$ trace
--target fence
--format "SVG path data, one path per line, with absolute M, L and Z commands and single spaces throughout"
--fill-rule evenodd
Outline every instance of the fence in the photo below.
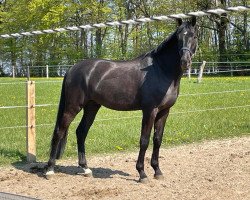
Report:
M 8 76 L 12 76 L 13 78 L 18 77 L 26 77 L 28 72 L 28 68 L 29 68 L 29 72 L 31 76 L 36 77 L 47 77 L 45 78 L 54 77 L 63 77 L 69 68 L 73 66 L 74 65 L 46 65 L 44 66 L 33 66 L 29 67 L 25 66 L 12 67 L 12 72 L 9 73 Z M 228 75 L 232 76 L 237 75 L 250 75 L 250 62 L 248 61 L 222 62 L 209 61 L 211 62 L 206 62 L 206 66 L 205 66 L 203 74 L 216 76 L 217 75 Z M 191 75 L 195 75 L 197 76 L 199 72 L 199 68 L 202 63 L 203 62 L 193 62 L 192 64 L 191 71 Z
M 250 75 L 250 62 L 248 61 L 238 61 L 230 62 L 226 61 L 228 62 L 206 62 L 206 65 L 203 73 L 207 75 L 232 75 L 230 76 L 239 75 Z M 193 62 L 192 71 L 191 75 L 192 74 L 198 75 L 199 71 L 199 66 L 203 63 L 201 62 Z
M 58 102 L 53 100 L 48 100 L 52 102 L 45 104 L 40 102 L 42 98 L 44 99 L 42 90 L 38 91 L 39 94 L 37 95 L 38 101 L 35 105 L 34 94 L 34 89 L 35 83 L 30 81 L 26 82 L 23 81 L 19 82 L 0 82 L 0 87 L 4 88 L 4 87 L 8 86 L 12 87 L 16 89 L 18 85 L 18 87 L 23 88 L 25 83 L 27 85 L 27 89 L 26 94 L 27 101 L 26 105 L 19 105 L 15 106 L 3 105 L 0 104 L 0 110 L 8 110 L 8 112 L 11 112 L 22 109 L 26 109 L 26 125 L 23 124 L 17 125 L 4 126 L 0 127 L 0 131 L 14 130 L 21 129 L 21 130 L 26 129 L 27 141 L 27 161 L 34 161 L 36 158 L 35 132 L 36 128 L 53 127 L 54 125 L 54 121 L 48 121 L 45 123 L 39 123 L 35 124 L 36 118 L 42 118 L 46 119 L 39 114 L 34 117 L 36 108 L 40 108 L 42 109 L 47 108 L 50 110 L 48 111 L 47 110 L 45 116 L 49 115 L 48 112 L 52 112 L 51 110 L 54 110 L 53 113 L 56 113 L 57 111 Z M 225 106 L 219 105 L 215 107 L 198 108 L 191 110 L 184 111 L 180 110 L 175 112 L 172 112 L 171 115 L 182 115 L 194 113 L 198 113 L 217 112 L 223 110 L 227 110 L 246 109 L 250 108 L 250 104 L 245 104 L 243 105 L 229 105 Z M 230 89 L 217 91 L 201 92 L 185 94 L 180 94 L 180 97 L 185 97 L 189 98 L 193 97 L 198 98 L 204 96 L 211 96 L 225 94 L 223 95 L 233 94 L 250 93 L 250 88 L 244 85 L 244 88 L 238 89 Z M 44 92 L 44 88 L 51 88 L 56 86 L 56 88 L 58 95 L 56 99 L 58 99 L 60 91 L 61 84 L 62 80 L 47 80 L 45 79 L 42 81 L 37 80 L 36 85 L 37 89 L 42 87 Z M 118 116 L 120 117 L 107 116 L 103 118 L 96 119 L 96 122 L 112 121 L 117 120 L 126 120 L 133 119 L 141 117 L 140 113 L 132 116 Z M 24 91 L 21 92 L 25 93 Z M 13 115 L 16 116 L 16 114 Z
M 60 33 L 70 31 L 92 30 L 92 29 L 108 27 L 115 26 L 134 25 L 136 24 L 152 22 L 159 21 L 163 21 L 177 19 L 182 19 L 194 17 L 200 17 L 214 15 L 220 15 L 225 13 L 249 11 L 250 7 L 248 6 L 238 6 L 234 7 L 230 7 L 222 9 L 221 8 L 206 10 L 208 11 L 200 11 L 190 12 L 186 14 L 182 13 L 169 15 L 167 16 L 161 16 L 145 17 L 137 19 L 133 19 L 118 21 L 109 22 L 103 23 L 89 24 L 85 25 L 60 28 L 44 30 L 37 30 L 28 32 L 16 33 L 6 34 L 0 35 L 0 38 L 4 39 L 13 38 L 17 38 L 25 36 L 31 36 L 45 34 Z

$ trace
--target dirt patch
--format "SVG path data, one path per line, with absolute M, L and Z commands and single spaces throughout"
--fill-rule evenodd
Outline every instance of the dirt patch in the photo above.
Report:
M 59 161 L 56 170 L 56 175 L 52 178 L 47 180 L 42 175 L 42 168 L 45 163 L 41 163 L 12 168 L 1 168 L 0 173 L 0 192 L 4 192 L 18 194 L 41 199 L 121 199 L 189 199 L 225 199 L 229 200 L 242 199 L 250 199 L 250 137 L 244 137 L 218 141 L 205 142 L 201 144 L 193 144 L 167 149 L 161 149 L 160 158 L 160 165 L 165 177 L 165 180 L 157 180 L 153 179 L 153 171 L 149 164 L 151 152 L 150 150 L 146 156 L 145 169 L 149 177 L 149 183 L 145 184 L 138 183 L 138 175 L 135 166 L 137 157 L 137 153 L 123 153 L 98 157 L 89 158 L 88 162 L 93 172 L 93 177 L 84 177 L 78 174 L 79 170 L 77 166 L 77 161 L 68 160 Z

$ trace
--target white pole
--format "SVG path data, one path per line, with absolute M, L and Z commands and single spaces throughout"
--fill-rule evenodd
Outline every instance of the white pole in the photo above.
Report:
M 202 78 L 203 74 L 203 71 L 206 64 L 206 61 L 203 61 L 202 66 L 201 64 L 200 69 L 197 81 L 199 83 L 201 83 Z
M 49 78 L 49 68 L 47 64 L 46 67 L 46 77 Z
M 12 69 L 12 75 L 14 79 L 15 77 L 15 66 L 13 64 Z
M 192 79 L 191 78 L 191 67 L 189 68 L 187 74 L 188 72 L 188 80 Z

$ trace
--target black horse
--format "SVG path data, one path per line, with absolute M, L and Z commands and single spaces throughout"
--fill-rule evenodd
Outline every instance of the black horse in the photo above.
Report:
M 163 177 L 159 165 L 158 158 L 165 124 L 170 109 L 175 103 L 179 93 L 180 80 L 184 71 L 191 66 L 191 59 L 196 50 L 197 42 L 197 37 L 196 18 L 192 18 L 190 22 L 182 22 L 182 20 L 178 20 L 179 25 L 176 31 L 157 47 L 157 48 L 130 61 L 114 61 L 98 59 L 88 59 L 81 62 L 70 68 L 63 80 L 59 110 L 51 144 L 51 151 L 46 172 L 46 176 L 54 173 L 55 159 L 59 159 L 63 152 L 67 138 L 67 131 L 70 124 L 77 114 L 83 109 L 84 114 L 76 131 L 78 148 L 79 164 L 82 168 L 85 175 L 91 175 L 91 171 L 87 166 L 85 155 L 85 139 L 98 111 L 102 105 L 110 109 L 126 111 L 131 110 L 142 110 L 143 115 L 142 121 L 139 156 L 137 161 L 136 168 L 138 170 L 141 182 L 148 180 L 144 170 L 144 158 L 149 142 L 152 127 L 154 126 L 153 149 L 151 164 L 155 172 L 154 178 L 159 179 Z

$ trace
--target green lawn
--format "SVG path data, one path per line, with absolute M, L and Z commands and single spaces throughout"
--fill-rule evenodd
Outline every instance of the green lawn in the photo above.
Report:
M 195 78 L 190 81 L 183 77 L 181 88 L 181 95 L 172 109 L 168 119 L 163 140 L 164 147 L 186 143 L 198 142 L 204 140 L 208 140 L 246 135 L 250 135 L 250 77 L 219 77 L 211 78 L 205 78 L 201 84 L 197 84 Z M 141 111 L 129 112 L 120 112 L 102 108 L 97 115 L 96 121 L 90 130 L 87 140 L 87 154 L 107 153 L 119 151 L 126 151 L 137 150 L 139 141 L 141 120 Z M 47 161 L 50 147 L 50 141 L 57 112 L 57 106 L 59 99 L 62 78 L 51 78 L 49 79 L 31 79 L 36 81 L 36 104 L 53 104 L 46 107 L 37 107 L 36 111 L 37 157 L 39 161 Z M 25 160 L 26 152 L 26 131 L 24 127 L 26 123 L 26 113 L 25 108 L 19 108 L 6 109 L 0 108 L 0 165 L 8 164 Z M 6 106 L 23 106 L 26 104 L 25 95 L 25 79 L 0 78 L 0 107 Z M 69 132 L 69 136 L 64 158 L 71 157 L 77 158 L 75 130 L 82 114 L 81 112 L 71 125 Z

